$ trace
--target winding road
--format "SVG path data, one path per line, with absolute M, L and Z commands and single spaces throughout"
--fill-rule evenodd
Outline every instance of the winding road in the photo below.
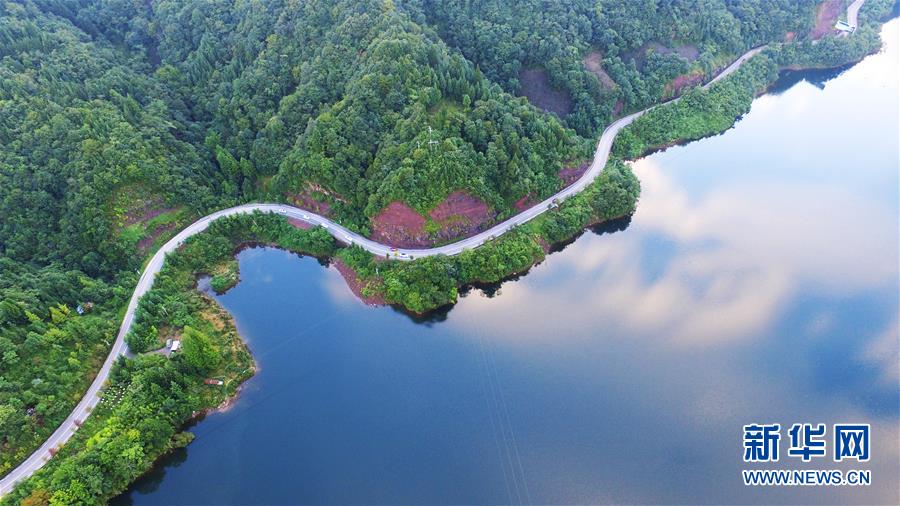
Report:
M 847 11 L 848 24 L 855 29 L 858 27 L 858 13 L 863 4 L 865 0 L 856 0 L 848 6 Z
M 373 254 L 404 260 L 436 255 L 456 255 L 466 250 L 475 248 L 538 216 L 557 204 L 585 189 L 600 173 L 607 163 L 613 141 L 618 133 L 637 118 L 663 103 L 618 119 L 605 129 L 600 138 L 590 167 L 576 182 L 551 197 L 481 233 L 448 245 L 427 249 L 397 249 L 368 239 L 324 217 L 297 207 L 274 203 L 252 203 L 221 210 L 201 218 L 184 229 L 160 248 L 153 256 L 145 268 L 130 300 L 117 336 L 109 354 L 94 380 L 80 401 L 70 414 L 45 442 L 24 461 L 0 480 L 0 497 L 11 490 L 16 483 L 29 477 L 46 463 L 52 456 L 52 451 L 66 443 L 100 401 L 99 393 L 106 381 L 117 358 L 128 351 L 124 339 L 131 327 L 139 299 L 150 289 L 168 254 L 174 251 L 190 237 L 205 230 L 212 222 L 222 217 L 258 211 L 275 213 L 323 227 L 341 242 L 358 245 Z M 762 46 L 749 50 L 702 87 L 707 88 L 736 71 L 740 66 L 766 47 Z M 857 13 L 864 0 L 856 0 L 848 9 L 848 18 L 855 27 Z M 671 103 L 680 99 L 676 98 L 665 103 Z

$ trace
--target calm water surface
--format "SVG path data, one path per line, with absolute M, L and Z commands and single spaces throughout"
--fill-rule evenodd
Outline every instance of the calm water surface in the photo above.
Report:
M 517 281 L 507 282 L 491 296 L 474 289 L 440 320 L 419 324 L 391 308 L 368 308 L 354 298 L 335 269 L 276 249 L 253 249 L 239 255 L 243 282 L 218 301 L 232 312 L 261 369 L 229 411 L 210 416 L 192 428 L 198 437 L 186 450 L 173 455 L 116 502 L 122 504 L 444 503 L 774 503 L 900 503 L 900 366 L 898 308 L 898 20 L 886 27 L 887 50 L 845 71 L 785 76 L 773 93 L 756 100 L 750 113 L 726 134 L 654 155 L 633 165 L 644 186 L 639 208 L 627 230 L 604 235 L 589 232 Z M 871 487 L 750 489 L 742 486 L 742 425 L 753 422 L 871 422 L 874 440 Z M 822 460 L 811 468 L 852 467 Z M 784 457 L 778 467 L 794 465 Z

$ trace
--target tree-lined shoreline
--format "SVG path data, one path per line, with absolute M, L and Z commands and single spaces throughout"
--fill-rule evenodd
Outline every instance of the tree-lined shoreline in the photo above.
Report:
M 148 296 L 141 301 L 136 328 L 130 338 L 136 351 L 152 349 L 167 332 L 175 332 L 190 343 L 191 352 L 168 362 L 153 354 L 117 364 L 111 377 L 112 383 L 103 393 L 108 401 L 89 417 L 74 437 L 40 474 L 3 499 L 3 505 L 32 499 L 36 505 L 53 501 L 103 500 L 122 490 L 163 452 L 188 442 L 191 437 L 177 432 L 190 413 L 216 406 L 235 392 L 238 385 L 252 373 L 252 359 L 230 323 L 230 317 L 193 289 L 198 273 L 220 274 L 219 289 L 225 289 L 237 280 L 233 257 L 236 247 L 250 240 L 324 258 L 335 257 L 354 271 L 363 292 L 418 314 L 455 302 L 460 286 L 496 282 L 526 270 L 543 259 L 552 245 L 565 241 L 592 224 L 628 216 L 635 210 L 640 184 L 624 162 L 681 141 L 701 138 L 727 129 L 749 109 L 752 99 L 772 83 L 780 68 L 830 66 L 858 60 L 878 47 L 877 33 L 871 25 L 852 37 L 804 46 L 786 44 L 773 47 L 709 90 L 693 89 L 679 102 L 655 108 L 623 131 L 613 146 L 611 159 L 599 178 L 582 192 L 562 202 L 554 209 L 478 248 L 453 257 L 440 256 L 408 262 L 382 262 L 356 247 L 340 247 L 323 229 L 299 230 L 277 215 L 242 215 L 212 223 L 208 230 L 194 237 L 167 261 Z M 32 326 L 40 324 L 46 333 L 83 324 L 82 319 L 71 314 L 76 302 L 86 302 L 84 290 L 71 294 L 45 319 L 15 303 L 3 309 L 6 323 L 30 320 Z M 130 284 L 127 280 L 112 287 L 95 286 L 91 299 L 109 299 L 93 307 L 91 317 L 99 324 L 111 322 L 126 298 L 118 286 Z M 108 465 L 122 465 L 116 473 L 102 472 L 98 484 L 85 479 L 108 456 Z M 201 384 L 207 375 L 225 378 L 226 388 L 215 390 Z M 241 162 L 218 149 L 220 166 L 234 162 L 237 173 L 245 170 Z M 136 439 L 127 439 L 131 427 L 142 426 Z M 132 464 L 124 465 L 121 455 L 135 455 Z M 110 329 L 96 331 L 108 337 Z

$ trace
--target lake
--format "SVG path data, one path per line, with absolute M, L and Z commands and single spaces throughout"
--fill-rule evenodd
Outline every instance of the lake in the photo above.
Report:
M 232 313 L 260 368 L 228 411 L 210 415 L 190 429 L 198 436 L 188 448 L 168 456 L 114 504 L 276 504 L 771 503 L 900 503 L 900 321 L 898 293 L 898 172 L 898 39 L 900 24 L 896 18 L 885 27 L 886 50 L 846 70 L 786 74 L 734 128 L 722 135 L 661 152 L 632 164 L 644 187 L 638 209 L 623 232 L 589 231 L 520 278 L 489 289 L 471 289 L 454 308 L 423 322 L 390 308 L 371 308 L 356 300 L 335 268 L 277 249 L 249 249 L 239 255 L 242 282 L 217 300 Z M 780 422 L 786 451 L 786 427 L 797 422 L 828 423 L 859 422 L 872 425 L 872 458 L 869 463 L 834 463 L 829 456 L 806 464 L 786 455 L 775 465 L 743 463 L 742 425 Z M 871 487 L 744 487 L 742 468 L 872 469 Z

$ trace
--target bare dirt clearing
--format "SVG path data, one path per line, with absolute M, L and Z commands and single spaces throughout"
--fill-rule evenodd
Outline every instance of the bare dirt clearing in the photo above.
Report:
M 590 52 L 584 57 L 583 62 L 586 69 L 597 77 L 602 86 L 606 89 L 612 89 L 616 87 L 616 84 L 612 78 L 606 73 L 602 66 L 603 54 L 600 50 L 595 50 Z
M 436 235 L 438 240 L 449 240 L 458 237 L 472 235 L 482 230 L 495 216 L 488 205 L 481 199 L 462 191 L 454 191 L 428 214 L 439 227 Z
M 587 170 L 590 167 L 591 161 L 586 161 L 579 165 L 571 167 L 563 167 L 558 173 L 558 177 L 563 180 L 563 187 L 566 187 L 572 184 L 580 178 Z
M 691 72 L 691 73 L 680 75 L 675 78 L 666 85 L 664 95 L 668 97 L 680 95 L 684 89 L 701 84 L 703 81 L 704 75 L 700 72 Z
M 690 44 L 676 44 L 670 47 L 663 44 L 657 41 L 652 41 L 644 44 L 639 47 L 621 54 L 621 59 L 625 62 L 633 59 L 638 70 L 642 70 L 648 58 L 651 53 L 657 53 L 663 55 L 677 55 L 683 58 L 689 62 L 695 61 L 699 56 L 700 52 L 697 46 Z
M 373 239 L 392 246 L 408 248 L 433 246 L 438 243 L 477 233 L 490 224 L 496 215 L 484 201 L 463 191 L 454 191 L 430 211 L 427 218 L 402 202 L 394 201 L 371 219 Z
M 288 195 L 288 199 L 295 205 L 326 217 L 331 217 L 331 205 L 321 198 L 317 198 L 314 192 L 309 190 L 304 190 L 303 192 Z
M 519 75 L 519 79 L 521 84 L 521 95 L 525 96 L 535 106 L 545 111 L 553 113 L 560 117 L 567 116 L 572 109 L 572 100 L 566 92 L 554 88 L 551 84 L 546 70 L 538 68 L 522 69 Z
M 396 201 L 391 203 L 371 219 L 372 227 L 372 233 L 371 238 L 376 241 L 396 247 L 410 248 L 427 246 L 430 242 L 425 229 L 426 219 L 409 206 L 401 202 Z
M 843 11 L 843 0 L 824 0 L 818 7 L 816 13 L 816 19 L 815 24 L 809 34 L 811 39 L 816 40 L 821 38 L 830 33 L 836 32 L 834 27 L 839 17 Z

